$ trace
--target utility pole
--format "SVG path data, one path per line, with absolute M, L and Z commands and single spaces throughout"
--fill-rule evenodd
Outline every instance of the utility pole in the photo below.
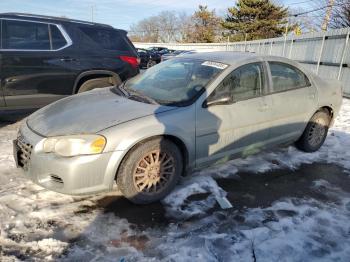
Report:
M 289 18 L 288 18 L 285 29 L 285 34 L 283 47 L 282 56 L 286 55 L 285 54 L 286 44 L 287 38 L 289 26 L 290 21 L 289 23 Z
M 91 22 L 94 22 L 94 5 L 91 5 Z
M 327 31 L 328 25 L 331 17 L 332 11 L 334 4 L 334 0 L 328 0 L 327 10 L 325 16 L 321 29 L 324 31 Z

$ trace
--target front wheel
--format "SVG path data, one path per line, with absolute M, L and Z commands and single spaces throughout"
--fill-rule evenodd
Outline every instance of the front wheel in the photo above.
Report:
M 141 144 L 130 152 L 123 161 L 117 175 L 117 185 L 125 197 L 135 204 L 145 204 L 154 202 L 160 200 L 170 193 L 175 186 L 182 173 L 183 167 L 183 162 L 181 153 L 178 147 L 170 141 L 163 138 L 159 138 Z
M 330 115 L 324 111 L 317 111 L 313 116 L 305 128 L 304 132 L 300 138 L 296 143 L 297 148 L 303 151 L 308 152 L 314 152 L 318 150 L 323 144 L 326 138 L 331 119 Z

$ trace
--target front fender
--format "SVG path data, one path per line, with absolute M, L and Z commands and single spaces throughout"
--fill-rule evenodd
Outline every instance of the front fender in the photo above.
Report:
M 195 163 L 195 117 L 194 110 L 189 110 L 185 108 L 184 109 L 176 110 L 162 113 L 137 119 L 109 128 L 98 133 L 107 138 L 107 144 L 104 152 L 117 152 L 118 159 L 111 159 L 111 163 L 109 163 L 109 170 L 114 170 L 114 176 L 111 175 L 108 179 L 112 182 L 114 181 L 114 177 L 122 160 L 125 156 L 134 146 L 143 141 L 153 137 L 166 135 L 173 136 L 182 141 L 186 148 L 188 153 L 188 163 Z

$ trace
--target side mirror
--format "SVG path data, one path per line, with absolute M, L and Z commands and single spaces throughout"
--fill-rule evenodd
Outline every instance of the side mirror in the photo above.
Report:
M 230 103 L 233 100 L 228 96 L 224 97 L 222 97 L 217 99 L 213 99 L 207 100 L 203 103 L 203 107 L 207 107 L 215 105 L 222 105 Z

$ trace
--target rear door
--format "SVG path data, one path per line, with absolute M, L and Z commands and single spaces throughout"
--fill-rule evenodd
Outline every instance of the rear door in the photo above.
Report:
M 271 99 L 271 113 L 272 121 L 269 135 L 272 143 L 278 143 L 292 141 L 298 138 L 301 134 L 310 118 L 315 111 L 317 103 L 316 100 L 316 87 L 312 85 L 308 78 L 300 69 L 293 65 L 278 61 L 269 61 L 267 65 L 270 73 L 270 89 L 266 91 L 268 92 Z
M 1 75 L 1 84 L 5 99 L 6 105 L 13 108 L 40 107 L 72 93 L 74 81 L 76 75 L 74 62 L 67 54 L 66 47 L 70 46 L 72 42 L 68 36 L 62 33 L 62 27 L 57 25 L 33 21 L 2 19 L 2 41 L 1 56 L 2 60 Z
M 271 114 L 269 105 L 270 103 L 269 98 L 262 95 L 264 89 L 266 84 L 266 70 L 262 62 L 256 62 L 243 65 L 235 69 L 228 75 L 225 78 L 207 98 L 207 103 L 227 97 L 231 97 L 230 101 L 220 104 L 209 105 L 206 107 L 197 102 L 196 138 L 196 149 L 197 167 L 224 159 L 230 156 L 239 155 L 247 155 L 260 151 L 263 147 L 269 132 L 269 125 Z

